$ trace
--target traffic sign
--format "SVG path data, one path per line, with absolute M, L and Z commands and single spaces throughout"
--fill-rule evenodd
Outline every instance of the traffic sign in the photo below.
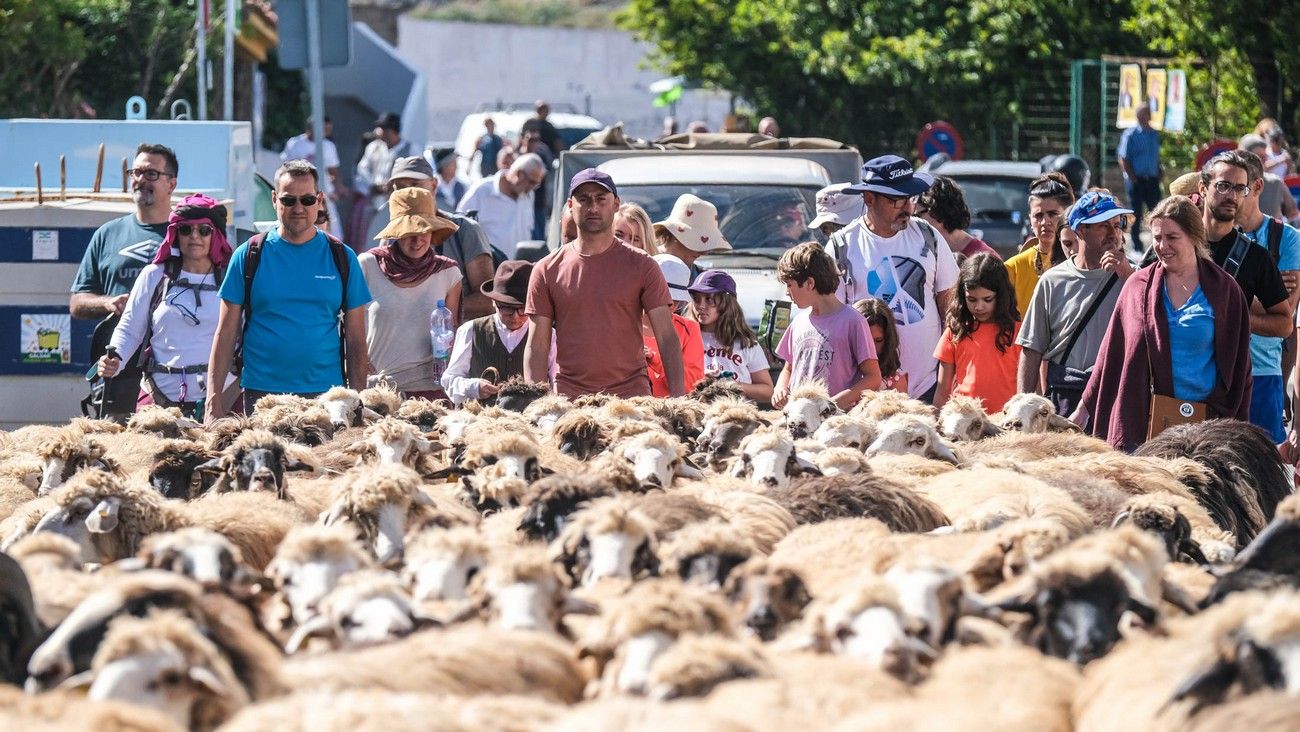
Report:
M 319 3 L 320 43 L 320 66 L 325 67 L 347 66 L 350 61 L 352 49 L 351 28 L 351 15 L 349 3 L 338 0 L 278 0 L 275 8 L 278 18 L 277 28 L 279 36 L 278 61 L 282 69 L 307 69 L 309 65 L 306 2 Z
M 1201 170 L 1207 161 L 1216 155 L 1222 152 L 1233 150 L 1237 148 L 1237 142 L 1233 140 L 1221 138 L 1217 138 L 1203 145 L 1202 145 L 1197 154 L 1195 160 L 1195 170 Z
M 917 156 L 922 163 L 930 156 L 940 153 L 944 153 L 952 160 L 961 160 L 964 154 L 964 143 L 961 135 L 954 126 L 945 121 L 940 120 L 926 124 L 918 134 L 915 143 Z
M 1300 175 L 1294 174 L 1284 177 L 1284 182 L 1291 194 L 1299 200 L 1300 200 Z

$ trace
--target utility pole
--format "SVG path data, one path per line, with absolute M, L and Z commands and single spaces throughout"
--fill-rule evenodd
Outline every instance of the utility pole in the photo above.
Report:
M 320 9 L 319 0 L 305 0 L 309 82 L 313 132 L 316 164 L 324 179 L 328 177 L 328 173 L 325 169 L 324 142 L 324 115 Z M 328 182 L 321 187 L 328 191 Z
M 234 39 L 238 22 L 237 18 L 238 8 L 237 4 L 243 0 L 224 0 L 225 5 L 223 76 L 223 118 L 227 121 L 232 121 L 234 117 Z
M 198 116 L 199 120 L 207 120 L 207 77 L 206 32 L 207 0 L 198 0 L 196 11 L 197 61 L 197 96 Z

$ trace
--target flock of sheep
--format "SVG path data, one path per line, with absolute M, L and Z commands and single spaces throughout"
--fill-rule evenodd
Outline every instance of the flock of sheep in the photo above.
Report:
M 0 729 L 27 730 L 692 730 L 1196 730 L 1297 728 L 1300 723 L 1300 502 L 1268 436 L 1247 424 L 1221 420 L 1169 430 L 1133 455 L 1118 453 L 1058 418 L 1043 397 L 1021 394 L 990 416 L 974 401 L 955 397 L 940 413 L 894 392 L 869 393 L 851 412 L 842 414 L 819 386 L 796 390 L 783 413 L 761 411 L 720 382 L 678 399 L 587 397 L 570 400 L 520 382 L 507 382 L 495 403 L 454 410 L 382 389 L 334 389 L 315 400 L 267 396 L 252 417 L 229 417 L 205 428 L 168 409 L 146 408 L 124 427 L 90 419 L 0 434 Z

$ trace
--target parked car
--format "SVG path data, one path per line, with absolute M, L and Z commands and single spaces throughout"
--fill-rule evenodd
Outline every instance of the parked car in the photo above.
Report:
M 482 178 L 475 145 L 485 132 L 483 121 L 490 117 L 495 124 L 496 133 L 512 144 L 517 144 L 524 122 L 533 117 L 535 113 L 531 109 L 485 112 L 478 112 L 467 115 L 463 121 L 454 144 L 458 160 L 457 174 L 469 183 Z M 568 147 L 605 127 L 599 120 L 586 115 L 552 111 L 547 118 L 556 128 L 561 138 Z
M 927 168 L 928 172 L 952 178 L 962 190 L 971 213 L 971 229 L 1005 258 L 1017 253 L 1027 234 L 1028 210 L 1028 194 L 1030 182 L 1042 174 L 1039 162 L 976 160 L 944 161 L 936 166 Z

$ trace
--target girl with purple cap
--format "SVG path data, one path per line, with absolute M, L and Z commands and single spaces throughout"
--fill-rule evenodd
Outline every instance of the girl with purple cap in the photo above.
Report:
M 121 369 L 121 356 L 130 357 L 139 350 L 137 357 L 144 372 L 137 408 L 150 403 L 166 407 L 176 406 L 191 417 L 207 393 L 206 376 L 208 359 L 217 325 L 220 302 L 217 292 L 233 250 L 225 237 L 227 218 L 225 206 L 205 195 L 197 194 L 185 197 L 170 213 L 167 233 L 152 262 L 137 277 L 109 346 L 119 357 L 104 356 L 99 360 L 97 371 L 104 378 L 111 377 Z
M 757 402 L 769 402 L 774 389 L 768 361 L 754 333 L 749 327 L 737 298 L 736 283 L 731 276 L 721 270 L 710 270 L 703 273 L 687 288 L 692 298 L 692 316 L 699 322 L 704 350 L 704 367 L 706 376 L 733 378 L 746 397 Z

